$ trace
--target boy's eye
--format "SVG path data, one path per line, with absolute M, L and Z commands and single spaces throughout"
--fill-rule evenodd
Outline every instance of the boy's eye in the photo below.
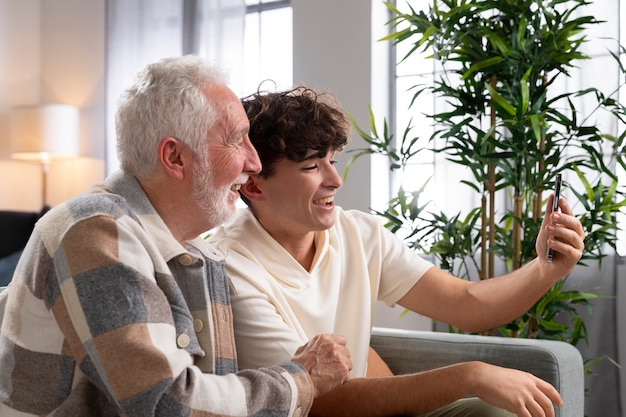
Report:
M 313 170 L 317 168 L 317 165 L 312 165 L 314 166 L 307 166 L 302 169 L 306 170 Z
M 330 164 L 333 165 L 337 164 L 338 161 L 333 159 L 334 160 L 330 160 Z

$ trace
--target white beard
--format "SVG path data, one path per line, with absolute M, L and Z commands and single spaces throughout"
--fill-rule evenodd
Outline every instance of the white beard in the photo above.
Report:
M 212 170 L 206 159 L 197 159 L 198 168 L 194 173 L 192 188 L 192 195 L 195 200 L 212 227 L 220 225 L 230 218 L 234 212 L 234 202 L 230 204 L 231 196 L 231 192 L 230 188 L 219 189 L 212 186 Z

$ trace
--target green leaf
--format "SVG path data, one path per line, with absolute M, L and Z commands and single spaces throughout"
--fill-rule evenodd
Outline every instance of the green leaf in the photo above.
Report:
M 489 67 L 493 66 L 502 62 L 504 58 L 497 56 L 495 57 L 489 58 L 471 65 L 468 71 L 467 71 L 461 76 L 461 80 L 465 80 L 472 76 L 475 73 Z
M 529 118 L 532 128 L 535 139 L 538 143 L 541 141 L 541 121 L 539 120 L 539 116 L 535 115 L 530 115 Z
M 576 173 L 579 179 L 582 183 L 585 189 L 589 199 L 592 201 L 595 199 L 595 192 L 593 188 L 590 184 L 585 176 L 579 168 L 574 164 L 572 167 L 573 169 Z
M 511 116 L 514 116 L 516 113 L 515 107 L 506 101 L 489 83 L 485 83 L 485 87 L 488 91 L 493 101 L 496 103 L 505 111 Z

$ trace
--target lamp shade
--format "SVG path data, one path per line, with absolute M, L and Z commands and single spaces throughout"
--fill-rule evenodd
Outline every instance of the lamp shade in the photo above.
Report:
M 11 113 L 11 144 L 10 149 L 12 158 L 34 160 L 44 162 L 48 162 L 50 158 L 66 156 L 79 156 L 79 125 L 80 113 L 78 108 L 66 105 L 40 105 L 14 108 Z

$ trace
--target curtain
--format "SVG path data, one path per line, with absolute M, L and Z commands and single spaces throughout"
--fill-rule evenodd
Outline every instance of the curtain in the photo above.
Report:
M 244 23 L 246 9 L 245 0 L 107 0 L 106 113 L 106 157 L 107 175 L 116 170 L 119 164 L 116 152 L 116 142 L 114 120 L 119 98 L 126 89 L 132 85 L 137 74 L 148 64 L 161 58 L 189 54 L 199 55 L 221 66 L 230 73 L 231 87 L 236 91 L 241 90 L 242 74 Z

